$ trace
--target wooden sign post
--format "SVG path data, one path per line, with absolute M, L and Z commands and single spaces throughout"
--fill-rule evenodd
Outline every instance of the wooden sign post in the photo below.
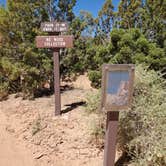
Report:
M 104 64 L 102 70 L 102 97 L 101 108 L 107 112 L 106 136 L 105 142 L 104 159 L 104 166 L 114 166 L 116 150 L 116 139 L 118 126 L 119 112 L 120 110 L 124 110 L 130 107 L 132 99 L 133 90 L 134 74 L 134 65 L 122 64 L 124 65 L 114 65 Z
M 73 47 L 73 36 L 67 35 L 65 36 L 61 35 L 59 36 L 37 36 L 36 39 L 36 46 L 39 48 L 54 48 L 52 49 L 57 48 L 55 49 L 59 48 L 57 49 L 64 48 L 69 48 Z
M 41 30 L 45 32 L 59 32 L 57 33 L 61 32 L 65 32 L 68 31 L 68 24 L 65 22 L 44 22 L 42 23 L 41 24 Z
M 58 36 L 37 36 L 36 39 L 36 44 L 37 48 L 52 48 L 53 50 L 54 68 L 54 84 L 55 102 L 55 116 L 56 116 L 60 115 L 61 111 L 61 106 L 60 87 L 60 71 L 59 54 L 60 48 L 72 48 L 73 46 L 73 36 L 67 35 L 60 35 Z M 41 24 L 41 30 L 45 32 L 54 33 L 58 34 L 61 32 L 66 32 L 68 29 L 68 24 L 64 22 L 45 22 Z

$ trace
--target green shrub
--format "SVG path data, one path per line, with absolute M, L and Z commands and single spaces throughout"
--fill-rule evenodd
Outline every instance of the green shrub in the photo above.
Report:
M 91 142 L 94 144 L 95 143 L 99 149 L 102 149 L 104 145 L 104 141 L 105 129 L 105 117 L 102 113 L 98 113 L 96 117 L 95 115 L 91 121 L 90 126 Z
M 138 66 L 136 72 L 135 87 L 133 105 L 131 109 L 125 112 L 121 113 L 120 123 L 119 130 L 119 144 L 122 150 L 127 151 L 132 158 L 131 164 L 134 165 L 145 166 L 149 166 L 153 165 L 158 166 L 162 166 L 166 164 L 166 149 L 165 151 L 166 143 L 166 125 L 165 121 L 166 115 L 166 95 L 165 82 L 156 72 L 144 70 L 141 66 Z
M 98 91 L 88 94 L 86 100 L 87 100 L 86 103 L 87 103 L 86 106 L 88 113 L 94 113 L 95 111 L 95 113 L 99 112 L 100 104 L 98 101 L 100 101 L 101 95 L 100 91 Z
M 0 101 L 5 100 L 3 99 L 7 99 L 9 89 L 7 88 L 9 87 L 8 82 L 4 83 L 1 83 L 0 81 Z
M 134 63 L 141 64 L 143 63 L 147 65 L 152 69 L 159 70 L 163 70 L 165 67 L 166 61 L 166 57 L 163 48 L 159 48 L 156 44 L 151 42 L 147 39 L 145 37 L 138 29 L 132 29 L 130 30 L 114 30 L 112 31 L 110 36 L 111 38 L 111 43 L 114 47 L 114 49 L 110 51 L 110 55 L 111 53 L 112 55 L 109 60 L 110 63 Z M 119 32 L 120 35 L 116 34 Z
M 90 122 L 90 127 L 89 125 L 91 137 L 91 141 L 97 145 L 97 147 L 102 148 L 104 146 L 104 142 L 105 126 L 105 120 L 106 120 L 104 115 L 102 111 L 101 113 L 100 106 L 101 103 L 99 102 L 101 97 L 101 93 L 99 89 L 98 91 L 93 92 L 88 94 L 87 96 L 86 107 L 86 112 L 89 116 L 90 113 L 92 115 L 93 113 L 93 118 L 91 118 L 92 120 Z
M 89 79 L 91 82 L 92 87 L 96 87 L 95 88 L 100 86 L 101 84 L 101 72 L 99 71 L 92 71 L 92 70 L 88 72 L 88 75 Z

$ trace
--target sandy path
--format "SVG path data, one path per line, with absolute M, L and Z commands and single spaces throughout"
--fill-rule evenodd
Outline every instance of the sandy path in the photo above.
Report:
M 0 111 L 0 166 L 35 166 L 35 164 L 33 160 L 30 152 L 28 152 L 28 149 L 27 149 L 10 134 L 6 131 L 6 126 L 7 120 L 4 114 Z
M 76 88 L 70 90 L 66 90 L 61 94 L 62 108 L 62 115 L 58 117 L 54 117 L 54 95 L 46 97 L 37 98 L 33 101 L 29 100 L 24 100 L 20 97 L 16 98 L 15 95 L 10 95 L 8 100 L 0 102 L 0 166 L 74 166 L 101 166 L 103 162 L 103 151 L 100 147 L 102 145 L 97 145 L 95 139 L 93 141 L 91 135 L 92 125 L 97 118 L 97 114 L 86 114 L 86 108 L 82 106 L 85 103 L 87 95 L 93 91 L 90 87 L 90 83 L 86 83 L 86 79 L 82 76 L 75 84 Z M 82 82 L 86 86 L 81 86 Z
M 75 89 L 66 91 L 61 94 L 62 102 L 62 110 L 66 113 L 64 113 L 59 117 L 54 117 L 54 96 L 38 98 L 32 101 L 28 100 L 22 100 L 22 98 L 15 98 L 14 95 L 9 96 L 8 100 L 1 102 L 0 121 L 1 130 L 7 134 L 5 135 L 1 135 L 0 137 L 7 138 L 8 141 L 4 143 L 3 147 L 9 147 L 9 152 L 4 152 L 12 157 L 7 159 L 13 161 L 19 161 L 20 154 L 22 154 L 21 158 L 25 161 L 28 166 L 34 166 L 34 164 L 29 163 L 27 164 L 25 156 L 29 156 L 29 161 L 35 160 L 35 165 L 42 166 L 66 166 L 66 162 L 68 166 L 101 166 L 102 164 L 103 153 L 101 149 L 96 146 L 96 144 L 91 141 L 91 137 L 90 132 L 92 120 L 97 118 L 96 115 L 86 115 L 85 108 L 79 104 L 85 100 L 85 96 L 91 92 L 88 90 Z M 12 144 L 15 140 L 10 139 L 10 135 L 16 139 L 21 144 L 25 145 L 27 148 L 22 149 L 22 147 L 16 147 Z M 0 154 L 0 166 L 27 166 L 23 163 L 17 164 L 2 165 L 2 158 Z M 6 122 L 1 120 L 2 114 L 7 118 Z M 25 154 L 24 152 L 31 149 L 31 154 Z M 18 152 L 16 157 L 13 157 L 13 153 L 16 151 Z M 0 143 L 0 150 L 2 146 L 2 143 Z M 36 129 L 37 133 L 33 134 Z

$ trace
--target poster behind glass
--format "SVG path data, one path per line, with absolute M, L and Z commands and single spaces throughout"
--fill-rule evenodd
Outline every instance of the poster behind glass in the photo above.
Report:
M 106 105 L 115 106 L 124 106 L 128 105 L 129 99 L 129 80 L 130 76 L 129 75 L 129 71 L 122 71 L 119 70 L 115 71 L 110 71 L 106 74 L 108 74 L 107 82 L 106 95 Z

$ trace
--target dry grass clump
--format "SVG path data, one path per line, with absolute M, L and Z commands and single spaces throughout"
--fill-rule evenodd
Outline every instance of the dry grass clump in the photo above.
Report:
M 138 66 L 136 72 L 135 86 L 133 106 L 129 111 L 121 113 L 120 123 L 119 130 L 119 143 L 120 147 L 130 155 L 132 159 L 131 161 L 131 165 L 137 166 L 161 166 L 166 165 L 166 125 L 165 121 L 166 117 L 166 84 L 165 80 L 161 78 L 161 75 L 153 71 L 148 71 L 141 66 Z

